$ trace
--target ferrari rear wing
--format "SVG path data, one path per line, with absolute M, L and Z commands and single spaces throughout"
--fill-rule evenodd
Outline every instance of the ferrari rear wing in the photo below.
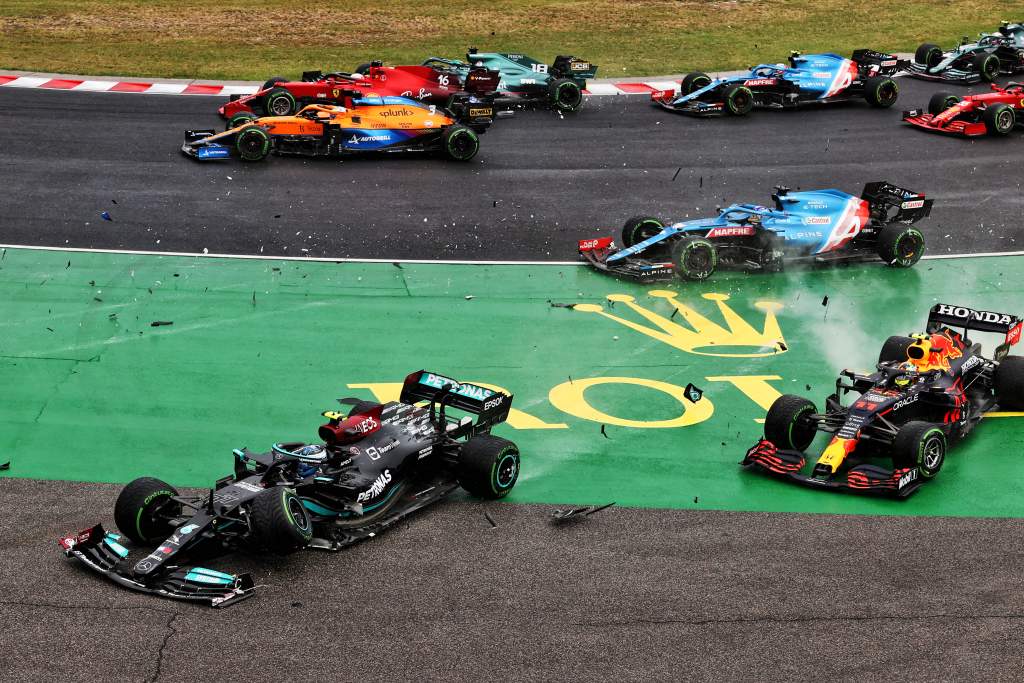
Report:
M 926 331 L 930 334 L 938 330 L 941 326 L 958 327 L 963 328 L 965 335 L 968 330 L 1005 334 L 1005 344 L 1007 348 L 1018 343 L 1021 339 L 1022 321 L 1019 316 L 1008 314 L 988 311 L 976 310 L 964 307 L 939 303 L 931 308 L 928 318 Z
M 505 420 L 511 407 L 512 396 L 504 393 L 469 383 L 462 383 L 442 375 L 421 370 L 410 374 L 405 379 L 399 400 L 403 403 L 413 404 L 419 401 L 429 401 L 432 405 L 437 404 L 440 408 L 451 407 L 478 415 L 477 425 L 492 425 Z
M 933 200 L 925 198 L 924 194 L 896 186 L 884 181 L 866 183 L 861 197 L 869 203 L 874 214 L 876 209 L 882 209 L 888 222 L 914 223 L 930 215 Z M 895 214 L 889 215 L 892 209 L 896 209 Z

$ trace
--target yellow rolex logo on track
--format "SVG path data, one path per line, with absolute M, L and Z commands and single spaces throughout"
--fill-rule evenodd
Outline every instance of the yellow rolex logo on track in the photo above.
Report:
M 605 298 L 614 304 L 621 303 L 655 327 L 650 326 L 613 314 L 598 304 L 576 304 L 574 310 L 587 313 L 594 313 L 688 353 L 706 356 L 733 357 L 765 357 L 787 352 L 787 347 L 775 313 L 784 306 L 778 302 L 762 300 L 754 303 L 754 307 L 765 312 L 765 318 L 760 331 L 745 320 L 728 305 L 729 294 L 707 293 L 701 297 L 716 303 L 724 326 L 712 320 L 678 299 L 678 292 L 667 290 L 653 290 L 648 292 L 649 296 L 666 300 L 675 310 L 667 317 L 638 304 L 633 296 L 625 294 L 609 294 Z M 672 319 L 678 312 L 683 322 L 678 324 Z

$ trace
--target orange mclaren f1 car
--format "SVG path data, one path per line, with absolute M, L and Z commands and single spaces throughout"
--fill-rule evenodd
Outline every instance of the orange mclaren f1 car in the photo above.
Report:
M 938 303 L 930 311 L 925 333 L 912 337 L 892 336 L 883 344 L 875 373 L 865 374 L 842 370 L 834 393 L 825 399 L 826 411 L 821 414 L 810 400 L 796 395 L 782 395 L 772 404 L 765 419 L 764 436 L 747 453 L 741 465 L 816 488 L 903 497 L 937 475 L 944 462 L 948 445 L 968 434 L 989 410 L 1024 410 L 1024 357 L 1008 355 L 1010 348 L 1021 340 L 1022 322 L 1019 316 Z M 808 474 L 801 473 L 806 461 L 805 453 L 819 430 L 834 435 Z M 1006 335 L 989 358 L 983 357 L 981 344 L 967 337 L 971 331 Z M 843 406 L 839 397 L 851 391 L 860 395 L 849 406 Z M 892 468 L 873 463 L 873 459 L 891 460 Z
M 493 122 L 493 101 L 464 94 L 452 97 L 446 109 L 401 97 L 379 97 L 346 98 L 343 106 L 314 104 L 304 107 L 297 115 L 261 117 L 234 117 L 226 131 L 198 130 L 186 131 L 182 152 L 198 161 L 229 158 L 233 150 L 244 161 L 260 161 L 273 152 L 278 154 L 333 157 L 370 152 L 423 152 L 440 151 L 452 160 L 469 161 L 479 150 L 479 137 Z

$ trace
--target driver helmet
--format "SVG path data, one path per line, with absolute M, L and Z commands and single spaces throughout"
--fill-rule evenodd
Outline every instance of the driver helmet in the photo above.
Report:
M 315 464 L 320 464 L 326 461 L 328 457 L 328 453 L 326 447 L 321 444 L 309 444 L 296 449 L 292 451 L 292 455 L 308 463 Z
M 908 361 L 902 364 L 898 367 L 898 371 L 893 378 L 893 383 L 896 387 L 903 388 L 911 386 L 918 378 L 919 372 L 916 365 Z
M 353 80 L 360 80 L 364 78 L 363 74 L 356 72 L 354 72 L 350 74 L 350 76 Z

